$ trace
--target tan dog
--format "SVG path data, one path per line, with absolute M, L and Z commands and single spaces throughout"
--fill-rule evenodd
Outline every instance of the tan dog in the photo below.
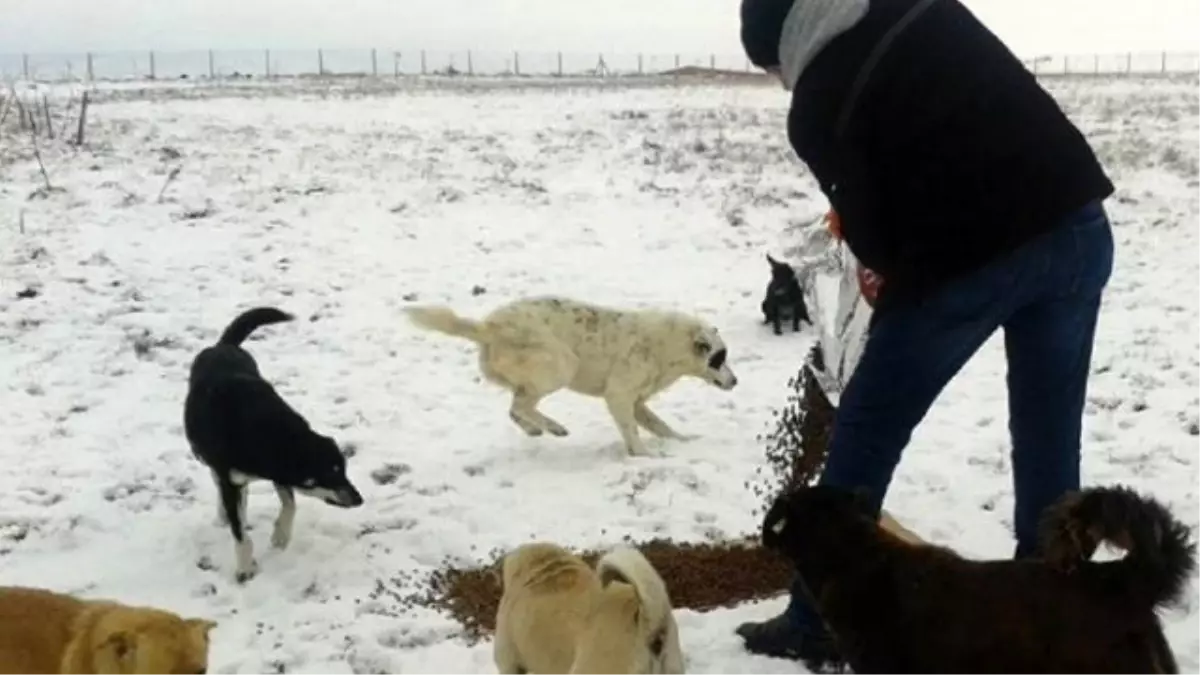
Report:
M 469 340 L 480 346 L 480 369 L 487 380 L 513 392 L 508 416 L 529 436 L 566 436 L 569 430 L 537 409 L 539 401 L 564 388 L 584 395 L 603 398 L 630 455 L 649 454 L 638 433 L 638 426 L 661 438 L 688 440 L 694 437 L 674 430 L 648 407 L 648 401 L 685 376 L 696 378 L 728 392 L 738 381 L 728 363 L 728 349 L 716 328 L 695 317 L 679 312 L 652 310 L 618 310 L 559 297 L 535 297 L 518 300 L 499 307 L 480 320 L 464 318 L 445 306 L 411 306 L 405 310 L 416 326 Z
M 133 674 L 152 673 L 181 674 L 206 672 L 209 646 L 208 633 L 217 624 L 203 619 L 184 619 L 173 613 L 151 608 L 129 606 L 110 601 L 86 600 L 41 589 L 0 586 L 0 673 L 118 673 Z
M 594 571 L 581 559 L 553 543 L 534 543 L 521 546 L 503 558 L 503 593 L 497 615 L 494 656 L 499 673 L 684 673 L 684 666 L 677 628 L 664 582 L 638 550 L 620 546 L 602 557 Z

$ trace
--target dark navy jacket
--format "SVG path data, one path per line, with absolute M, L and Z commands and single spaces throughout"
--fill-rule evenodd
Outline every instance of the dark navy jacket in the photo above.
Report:
M 806 68 L 794 90 L 787 131 L 793 148 L 814 174 L 840 216 L 845 239 L 857 258 L 886 279 L 877 310 L 930 293 L 948 280 L 977 269 L 1062 222 L 1071 213 L 1112 193 L 1114 188 L 1084 137 L 1024 66 L 997 37 L 956 0 L 936 0 L 899 34 L 874 68 L 851 111 L 842 137 L 835 137 L 835 125 L 853 83 L 869 53 L 884 34 L 918 0 L 873 0 L 866 16 L 850 30 L 833 39 Z

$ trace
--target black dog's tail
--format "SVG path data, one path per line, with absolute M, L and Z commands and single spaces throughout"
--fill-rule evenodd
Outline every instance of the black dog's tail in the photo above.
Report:
M 1178 602 L 1196 562 L 1196 545 L 1191 539 L 1189 528 L 1171 515 L 1163 504 L 1123 486 L 1089 488 L 1065 497 L 1047 510 L 1040 525 L 1040 544 L 1048 562 L 1069 570 L 1086 563 L 1101 542 L 1107 542 L 1127 551 L 1123 559 L 1103 564 L 1110 574 L 1109 579 L 1114 588 L 1141 605 L 1152 607 Z
M 245 311 L 233 320 L 219 338 L 218 344 L 229 346 L 238 346 L 256 329 L 261 326 L 289 321 L 293 319 L 292 315 L 272 307 L 260 307 Z

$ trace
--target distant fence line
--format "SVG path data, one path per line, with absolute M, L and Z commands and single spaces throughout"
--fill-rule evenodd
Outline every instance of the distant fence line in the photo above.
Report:
M 575 52 L 387 50 L 370 48 L 349 50 L 234 50 L 94 52 L 63 54 L 0 54 L 0 74 L 6 79 L 18 78 L 39 82 L 171 79 L 201 79 L 311 77 L 397 77 L 419 75 L 503 76 L 597 76 L 654 75 L 693 69 L 745 72 L 755 71 L 744 56 L 646 53 L 604 54 Z M 1200 53 L 1159 51 L 1110 54 L 1043 56 L 1024 60 L 1027 67 L 1038 75 L 1070 75 L 1171 74 L 1200 72 Z

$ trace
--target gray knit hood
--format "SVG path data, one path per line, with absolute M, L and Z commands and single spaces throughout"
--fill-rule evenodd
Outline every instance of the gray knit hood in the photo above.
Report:
M 794 89 L 804 70 L 824 47 L 834 38 L 851 28 L 864 17 L 869 8 L 869 0 L 795 0 L 784 21 L 778 47 L 780 66 L 780 75 L 784 85 L 789 91 Z

